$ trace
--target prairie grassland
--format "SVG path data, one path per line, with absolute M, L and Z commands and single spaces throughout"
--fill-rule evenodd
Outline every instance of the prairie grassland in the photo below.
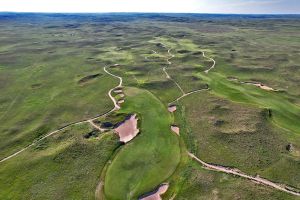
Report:
M 299 16 L 250 16 L 175 14 L 28 14 L 0 13 L 0 159 L 16 152 L 47 133 L 71 122 L 82 120 L 110 110 L 113 105 L 106 93 L 117 84 L 117 80 L 105 73 L 102 68 L 108 65 L 113 73 L 122 77 L 128 92 L 121 113 L 137 112 L 142 133 L 126 146 L 119 146 L 116 136 L 108 135 L 99 140 L 95 137 L 86 139 L 82 136 L 91 130 L 86 125 L 70 127 L 64 132 L 50 137 L 0 165 L 0 199 L 92 199 L 101 174 L 106 174 L 104 191 L 107 199 L 136 198 L 140 195 L 151 191 L 164 181 L 171 182 L 166 198 L 176 195 L 175 199 L 201 199 L 205 198 L 238 199 L 294 199 L 287 195 L 232 176 L 205 171 L 186 158 L 185 151 L 190 150 L 206 161 L 238 168 L 250 174 L 258 174 L 271 180 L 300 188 L 299 158 L 300 76 L 299 36 L 300 24 Z M 187 92 L 209 86 L 211 92 L 201 92 L 182 99 L 174 116 L 167 112 L 167 104 L 181 95 L 175 81 Z M 261 83 L 280 91 L 276 92 L 266 91 L 254 86 L 240 83 L 249 81 Z M 217 61 L 216 68 L 205 74 L 212 62 L 202 57 L 202 51 Z M 172 134 L 169 126 L 173 122 L 180 127 L 180 138 Z M 116 124 L 120 117 L 115 113 L 105 119 Z M 173 80 L 168 79 L 163 71 L 164 66 Z M 172 55 L 171 66 L 166 60 Z M 103 171 L 105 164 L 108 169 Z M 292 148 L 287 150 L 289 144 Z

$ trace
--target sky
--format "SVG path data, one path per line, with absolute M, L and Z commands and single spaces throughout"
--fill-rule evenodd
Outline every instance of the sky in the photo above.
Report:
M 300 14 L 300 0 L 0 0 L 0 11 L 29 12 L 82 12 L 80 13 L 89 12 L 156 12 L 185 13 L 224 13 L 247 14 Z

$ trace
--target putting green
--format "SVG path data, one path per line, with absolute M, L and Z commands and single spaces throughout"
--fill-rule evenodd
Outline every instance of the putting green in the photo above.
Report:
M 107 199 L 114 200 L 137 199 L 139 196 L 152 190 L 173 174 L 180 160 L 180 150 L 178 137 L 170 131 L 170 125 L 173 120 L 172 115 L 168 112 L 166 107 L 151 93 L 145 90 L 133 88 L 129 88 L 125 90 L 126 95 L 126 100 L 120 112 L 133 113 L 138 114 L 139 122 L 140 134 L 121 149 L 108 167 L 105 178 L 104 192 Z

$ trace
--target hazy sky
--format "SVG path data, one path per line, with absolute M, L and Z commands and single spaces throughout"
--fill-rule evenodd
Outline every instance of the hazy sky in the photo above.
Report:
M 178 12 L 185 13 L 183 12 L 196 13 L 250 13 L 254 14 L 261 13 L 270 13 L 274 14 L 281 13 L 290 14 L 288 13 L 296 14 L 300 14 L 300 0 L 0 0 L 0 11 L 36 12 Z

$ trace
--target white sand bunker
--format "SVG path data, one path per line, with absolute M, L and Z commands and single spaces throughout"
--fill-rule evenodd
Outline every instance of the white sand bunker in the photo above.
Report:
M 125 101 L 126 100 L 122 99 L 117 102 L 119 105 L 125 102 Z
M 139 200 L 162 200 L 161 195 L 165 193 L 166 193 L 167 189 L 168 191 L 169 184 L 162 184 L 158 189 L 146 196 L 139 198 Z
M 132 115 L 131 115 L 129 119 L 127 119 L 116 128 L 115 129 L 115 130 L 119 136 L 120 137 L 120 141 L 126 143 L 130 141 L 139 133 L 139 129 L 137 129 L 137 123 L 138 119 L 136 118 L 136 114 Z
M 177 107 L 174 105 L 172 105 L 168 107 L 168 111 L 171 112 L 171 113 L 176 111 Z
M 180 131 L 179 127 L 175 125 L 171 125 L 171 130 L 178 135 L 179 135 Z
M 115 92 L 113 93 L 120 94 L 124 92 L 120 89 L 116 90 L 113 91 Z
M 261 89 L 269 91 L 278 91 L 276 90 L 275 90 L 272 88 L 261 83 L 255 82 L 241 82 L 243 83 L 250 84 L 248 85 L 253 85 L 260 88 Z
M 261 89 L 269 91 L 274 91 L 274 89 L 265 85 L 264 85 L 260 83 L 254 83 L 256 84 L 252 84 L 254 85 L 261 88 Z

